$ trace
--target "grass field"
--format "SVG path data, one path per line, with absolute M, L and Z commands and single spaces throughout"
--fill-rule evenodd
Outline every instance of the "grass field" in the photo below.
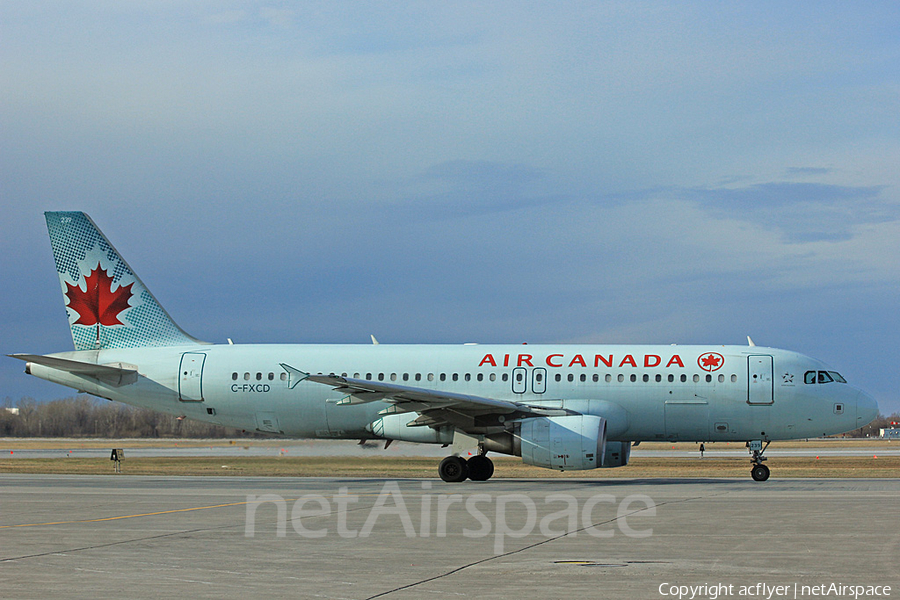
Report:
M 334 456 L 301 457 L 284 455 L 271 457 L 130 457 L 122 463 L 124 475 L 199 475 L 435 478 L 439 458 L 387 456 L 340 457 Z M 684 457 L 685 452 L 697 452 L 698 444 L 653 442 L 640 444 L 640 450 L 673 451 L 673 456 L 660 458 L 633 456 L 628 466 L 621 468 L 560 472 L 524 465 L 519 458 L 492 455 L 498 477 L 523 478 L 598 478 L 749 477 L 750 466 L 749 457 L 743 454 L 732 457 Z M 822 457 L 770 457 L 766 464 L 771 468 L 773 478 L 787 477 L 900 478 L 900 456 L 876 457 L 879 449 L 898 448 L 898 442 L 870 439 L 831 438 L 772 443 L 771 448 L 833 449 L 840 448 L 872 450 L 872 456 Z M 331 444 L 353 445 L 353 442 L 272 439 L 202 440 L 167 439 L 57 439 L 1 438 L 0 451 L 6 454 L 20 450 L 63 450 L 124 448 L 129 449 L 153 448 L 242 447 L 287 447 L 308 446 Z M 73 474 L 114 474 L 114 464 L 107 458 L 62 457 L 56 458 L 18 458 L 3 460 L 0 453 L 0 473 Z M 744 449 L 741 443 L 707 443 L 707 451 Z
M 151 475 L 284 476 L 436 478 L 437 458 L 367 457 L 243 457 L 226 459 L 213 457 L 175 458 L 131 458 L 123 462 L 123 475 Z M 629 465 L 621 468 L 560 472 L 524 465 L 519 458 L 495 457 L 495 476 L 515 478 L 633 478 L 724 477 L 749 478 L 750 459 L 730 458 L 725 459 L 697 458 L 633 458 Z M 783 457 L 769 459 L 766 464 L 772 469 L 772 478 L 793 477 L 900 478 L 900 457 L 836 457 L 820 458 Z M 98 458 L 38 458 L 0 461 L 0 473 L 61 474 L 113 474 L 114 466 L 110 460 Z

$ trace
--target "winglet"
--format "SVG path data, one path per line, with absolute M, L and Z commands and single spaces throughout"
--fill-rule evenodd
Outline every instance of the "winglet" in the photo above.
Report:
M 755 347 L 756 345 L 753 341 L 750 336 L 747 336 L 748 345 L 751 347 Z
M 379 345 L 379 343 L 375 336 L 370 334 L 370 335 L 373 345 Z

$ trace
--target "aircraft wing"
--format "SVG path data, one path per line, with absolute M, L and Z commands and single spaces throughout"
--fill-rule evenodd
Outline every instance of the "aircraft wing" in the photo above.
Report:
M 450 424 L 467 431 L 478 429 L 494 424 L 500 426 L 504 420 L 540 416 L 564 416 L 572 412 L 557 408 L 550 408 L 511 401 L 401 385 L 389 382 L 364 380 L 332 375 L 313 375 L 282 365 L 289 372 L 305 375 L 305 380 L 330 386 L 345 397 L 337 401 L 338 405 L 358 404 L 376 401 L 382 401 L 393 405 L 379 412 L 384 415 L 389 414 L 415 412 L 419 414 L 418 418 L 410 422 L 409 426 L 438 426 Z M 502 416 L 502 420 L 495 419 Z

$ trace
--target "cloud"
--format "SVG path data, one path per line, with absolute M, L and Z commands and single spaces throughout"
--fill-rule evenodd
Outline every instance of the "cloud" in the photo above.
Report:
M 856 226 L 900 220 L 900 204 L 881 197 L 886 186 L 852 186 L 812 183 L 782 182 L 769 182 L 737 188 L 715 188 L 686 190 L 685 196 L 696 200 L 709 213 L 718 217 L 727 217 L 754 223 L 780 232 L 787 241 L 794 243 L 818 241 L 834 241 L 850 239 Z
M 853 356 L 890 355 L 900 262 L 898 71 L 900 13 L 883 6 L 771 7 L 759 4 L 707 6 L 678 3 L 416 3 L 365 5 L 350 3 L 99 3 L 66 5 L 38 0 L 1 4 L 0 121 L 0 187 L 7 207 L 1 244 L 7 255 L 0 278 L 17 283 L 0 294 L 10 316 L 8 351 L 55 351 L 70 346 L 39 212 L 54 209 L 87 209 L 184 327 L 203 338 L 249 341 L 365 341 L 371 332 L 392 341 L 742 341 L 748 332 L 772 342 Z M 875 365 L 866 372 L 884 391 L 900 388 L 896 374 Z M 12 388 L 29 385 L 13 364 Z M 842 328 L 822 328 L 817 318 Z
M 786 170 L 787 175 L 801 175 L 805 176 L 810 175 L 826 175 L 834 172 L 835 170 L 831 168 L 800 167 L 791 167 Z

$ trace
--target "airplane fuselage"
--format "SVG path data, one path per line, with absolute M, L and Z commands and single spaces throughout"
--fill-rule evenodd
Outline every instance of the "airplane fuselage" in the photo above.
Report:
M 137 366 L 139 380 L 126 386 L 35 364 L 28 366 L 31 374 L 105 398 L 240 429 L 298 437 L 363 439 L 380 437 L 420 442 L 451 443 L 452 430 L 405 426 L 414 415 L 378 415 L 390 406 L 387 402 L 340 403 L 344 395 L 318 383 L 297 380 L 290 371 L 331 374 L 428 390 L 440 390 L 512 401 L 605 417 L 608 441 L 728 441 L 797 439 L 846 432 L 868 423 L 873 416 L 873 402 L 853 386 L 834 380 L 821 383 L 817 372 L 835 373 L 819 361 L 791 351 L 752 346 L 380 345 L 218 345 L 67 352 L 54 355 L 80 361 Z

